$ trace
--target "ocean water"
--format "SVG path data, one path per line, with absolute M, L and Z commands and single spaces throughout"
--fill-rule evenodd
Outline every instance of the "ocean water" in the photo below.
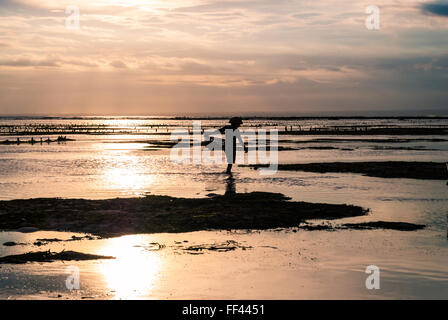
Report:
M 34 119 L 0 120 L 0 125 L 25 126 L 30 130 L 44 126 L 54 126 L 103 127 L 115 130 L 114 134 L 63 134 L 69 138 L 76 139 L 65 143 L 5 145 L 0 145 L 1 200 L 43 197 L 79 197 L 92 199 L 139 196 L 149 193 L 177 196 L 203 196 L 210 190 L 226 189 L 215 182 L 226 178 L 220 175 L 225 170 L 225 164 L 180 164 L 170 161 L 170 149 L 164 148 L 154 150 L 148 142 L 155 141 L 170 142 L 169 132 L 191 128 L 192 120 L 139 120 L 121 119 L 89 120 L 69 119 Z M 295 163 L 349 161 L 380 161 L 391 160 L 414 161 L 448 161 L 448 136 L 367 136 L 279 135 L 279 147 L 301 149 L 289 151 L 279 151 L 278 163 Z M 283 130 L 285 126 L 297 129 L 299 125 L 304 130 L 315 127 L 362 125 L 402 127 L 447 126 L 448 120 L 411 119 L 402 121 L 394 119 L 366 120 L 327 120 L 318 119 L 298 121 L 260 120 L 246 121 L 241 131 L 260 128 Z M 280 172 L 271 177 L 263 176 L 246 168 L 235 168 L 237 186 L 248 190 L 262 184 L 264 189 L 269 183 L 274 188 L 290 186 L 289 194 L 303 194 L 296 182 L 304 173 L 287 174 Z M 58 134 L 10 136 L 6 133 L 0 139 L 13 141 L 18 138 L 22 140 L 57 139 Z M 201 120 L 202 128 L 218 128 L 226 124 L 226 120 Z M 328 187 L 323 182 L 315 192 L 322 193 L 321 201 L 328 201 L 325 197 Z M 178 188 L 179 183 L 184 184 L 187 188 Z M 321 175 L 317 175 L 316 181 L 320 180 Z
M 105 119 L 13 119 L 0 119 L 0 125 L 36 127 L 66 125 L 103 128 L 112 131 L 65 135 L 76 140 L 64 143 L 0 145 L 0 200 L 51 197 L 100 199 L 158 194 L 180 197 L 205 197 L 210 194 L 222 194 L 229 188 L 235 188 L 236 192 L 266 191 L 282 193 L 297 201 L 355 204 L 370 209 L 368 216 L 332 221 L 333 224 L 358 221 L 401 221 L 428 225 L 424 230 L 409 232 L 377 230 L 351 231 L 307 231 L 287 229 L 281 231 L 241 232 L 208 231 L 183 234 L 135 235 L 112 239 L 70 242 L 39 247 L 32 246 L 33 238 L 52 238 L 45 232 L 26 235 L 14 232 L 0 232 L 0 242 L 11 241 L 30 243 L 19 247 L 0 247 L 0 255 L 47 249 L 75 249 L 83 252 L 117 255 L 117 261 L 74 263 L 81 269 L 83 290 L 75 292 L 64 289 L 66 265 L 57 263 L 40 265 L 8 266 L 0 268 L 0 298 L 57 298 L 56 292 L 66 298 L 160 298 L 265 298 L 269 299 L 324 298 L 448 298 L 448 242 L 447 238 L 448 186 L 441 180 L 383 179 L 355 174 L 292 172 L 278 172 L 272 175 L 261 175 L 259 171 L 235 165 L 232 186 L 224 173 L 226 164 L 179 164 L 170 160 L 170 149 L 151 146 L 150 141 L 170 141 L 169 132 L 176 129 L 189 129 L 191 120 L 109 118 Z M 298 149 L 278 152 L 279 163 L 298 163 L 352 161 L 448 161 L 448 136 L 361 136 L 283 135 L 279 136 L 279 147 Z M 304 130 L 319 127 L 360 125 L 402 127 L 447 126 L 448 119 L 345 119 L 269 120 L 261 119 L 246 122 L 242 129 L 259 128 L 284 130 L 285 125 Z M 198 256 L 185 253 L 174 245 L 177 240 L 196 244 L 237 241 L 253 248 L 249 250 L 237 250 L 230 252 L 207 252 Z M 365 288 L 365 267 L 376 264 L 381 270 L 381 289 L 372 291 Z M 201 120 L 203 128 L 217 128 L 226 124 L 226 120 Z M 164 243 L 164 251 L 144 250 L 152 242 Z M 18 137 L 4 132 L 0 140 L 14 140 Z M 37 135 L 21 135 L 20 140 L 39 139 Z M 57 135 L 49 134 L 43 138 L 57 139 Z M 146 268 L 134 268 L 140 261 Z M 70 238 L 72 233 L 57 236 Z

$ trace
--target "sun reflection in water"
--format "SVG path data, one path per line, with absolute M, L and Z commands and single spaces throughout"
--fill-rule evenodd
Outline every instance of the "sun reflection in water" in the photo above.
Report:
M 101 249 L 102 254 L 114 256 L 117 259 L 106 261 L 98 265 L 99 271 L 103 276 L 107 286 L 111 293 L 118 299 L 129 299 L 148 298 L 151 294 L 152 289 L 156 283 L 161 266 L 161 260 L 158 252 L 145 249 L 145 242 L 142 236 L 134 235 L 111 239 L 105 247 Z
M 124 168 L 115 168 L 109 170 L 105 172 L 106 183 L 112 187 L 116 189 L 121 189 L 132 190 L 134 191 L 144 189 L 145 183 L 151 184 L 151 178 L 134 172 L 132 170 Z
M 121 155 L 104 170 L 104 183 L 108 188 L 125 191 L 126 194 L 138 195 L 148 189 L 155 181 L 155 176 L 150 174 L 145 174 L 145 169 L 135 155 Z

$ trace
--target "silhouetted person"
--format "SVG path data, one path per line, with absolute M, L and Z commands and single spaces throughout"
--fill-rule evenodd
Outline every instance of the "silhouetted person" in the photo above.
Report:
M 245 153 L 248 150 L 243 141 L 240 133 L 238 129 L 241 125 L 243 123 L 241 117 L 234 117 L 229 120 L 230 125 L 225 126 L 219 130 L 220 133 L 226 135 L 226 144 L 231 142 L 231 138 L 233 142 L 232 149 L 228 148 L 225 148 L 226 158 L 228 164 L 226 172 L 227 174 L 231 174 L 232 165 L 235 163 L 236 155 L 236 140 L 238 139 L 239 143 L 244 147 Z

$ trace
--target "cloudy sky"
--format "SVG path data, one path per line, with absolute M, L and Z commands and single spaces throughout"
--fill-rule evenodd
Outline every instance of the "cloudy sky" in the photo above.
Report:
M 131 115 L 213 113 L 223 114 L 238 113 L 339 114 L 448 114 L 448 1 L 380 0 L 68 0 L 0 0 L 0 114 L 127 114 Z M 377 5 L 380 10 L 380 30 L 368 30 L 365 25 L 368 5 Z M 73 6 L 80 10 L 80 29 L 74 28 L 71 10 Z

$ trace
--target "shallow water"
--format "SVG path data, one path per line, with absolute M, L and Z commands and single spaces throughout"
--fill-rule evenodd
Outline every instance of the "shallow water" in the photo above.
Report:
M 94 299 L 206 299 L 214 298 L 231 299 L 295 299 L 424 298 L 446 298 L 448 287 L 446 264 L 448 256 L 445 239 L 441 233 L 432 231 L 421 233 L 390 231 L 340 231 L 336 232 L 316 231 L 312 232 L 287 230 L 277 231 L 248 232 L 199 232 L 178 234 L 135 235 L 103 240 L 89 240 L 52 244 L 39 249 L 70 250 L 116 256 L 116 260 L 81 262 L 34 263 L 23 265 L 2 265 L 0 283 L 1 287 L 0 298 L 7 299 L 23 298 Z M 185 251 L 185 247 L 192 245 L 224 243 L 229 240 L 236 241 L 240 244 L 251 248 L 222 252 L 204 250 L 198 254 Z M 366 290 L 366 267 L 373 264 L 380 268 L 380 290 Z M 47 238 L 51 234 L 40 232 L 32 236 L 13 233 L 1 233 L 1 240 L 32 241 L 37 238 Z M 80 280 L 80 290 L 69 291 L 66 287 L 65 282 L 73 266 L 79 268 Z M 7 250 L 25 252 L 34 248 L 30 246 Z M 70 233 L 56 235 L 62 239 L 71 237 Z M 155 242 L 166 246 L 159 250 L 153 246 Z
M 428 225 L 424 230 L 409 232 L 377 230 L 349 231 L 308 231 L 288 229 L 279 231 L 237 232 L 209 231 L 181 234 L 135 235 L 112 239 L 65 242 L 39 247 L 31 245 L 38 238 L 70 238 L 73 234 L 43 232 L 27 234 L 8 232 L 0 234 L 0 242 L 12 241 L 29 243 L 24 246 L 0 247 L 0 256 L 39 250 L 70 250 L 116 256 L 116 260 L 109 261 L 34 263 L 23 265 L 0 265 L 0 298 L 83 298 L 198 298 L 266 298 L 270 299 L 323 298 L 448 298 L 448 252 L 447 229 L 448 188 L 445 181 L 377 178 L 353 174 L 322 174 L 302 172 L 279 172 L 269 177 L 248 168 L 235 167 L 234 181 L 223 174 L 225 165 L 176 164 L 170 161 L 169 149 L 146 150 L 147 144 L 137 142 L 153 139 L 168 140 L 170 136 L 126 135 L 73 135 L 75 141 L 62 144 L 0 145 L 0 200 L 45 197 L 82 198 L 96 199 L 142 196 L 148 194 L 161 194 L 179 197 L 204 197 L 210 194 L 222 194 L 231 188 L 239 192 L 264 191 L 282 193 L 298 201 L 353 204 L 371 209 L 369 216 L 331 221 L 335 224 L 356 221 L 402 221 Z M 445 162 L 448 157 L 448 143 L 433 139 L 447 139 L 443 136 L 281 136 L 279 145 L 302 148 L 321 146 L 337 148 L 328 150 L 305 149 L 279 152 L 279 163 L 350 161 L 383 161 L 388 160 Z M 230 239 L 252 249 L 223 252 L 208 251 L 194 256 L 181 248 L 174 241 L 190 244 L 222 243 Z M 365 286 L 365 267 L 375 265 L 381 269 L 381 290 L 367 290 Z M 81 291 L 70 291 L 65 287 L 66 267 L 72 265 L 80 267 Z M 162 250 L 151 251 L 152 241 L 166 245 Z M 319 141 L 315 139 L 342 139 L 346 141 Z M 390 141 L 397 138 L 408 140 L 400 143 Z M 380 141 L 358 141 L 365 139 Z M 411 147 L 419 150 L 404 149 Z
M 169 136 L 123 135 L 110 136 L 73 135 L 76 141 L 63 144 L 9 145 L 0 145 L 0 170 L 2 174 L 0 200 L 43 197 L 59 197 L 72 198 L 77 197 L 97 199 L 103 198 L 140 196 L 148 193 L 190 197 L 204 194 L 204 189 L 221 177 L 226 164 L 180 164 L 170 161 L 170 149 L 148 150 L 145 141 L 163 139 L 169 141 Z M 358 142 L 342 142 L 318 143 L 318 145 L 328 145 L 351 150 L 312 150 L 306 149 L 290 151 L 280 151 L 278 157 L 279 163 L 298 163 L 344 161 L 384 161 L 388 160 L 413 161 L 437 161 L 442 162 L 448 159 L 448 143 L 425 141 L 431 139 L 438 139 L 442 137 L 414 137 L 399 137 L 403 139 L 426 139 L 417 143 L 428 150 L 380 150 L 372 148 L 372 143 Z M 248 169 L 235 168 L 235 172 L 251 181 L 266 182 L 265 177 Z M 303 137 L 281 136 L 281 139 L 299 141 L 293 146 L 308 147 L 314 143 L 299 143 L 303 140 L 334 138 L 325 136 L 307 136 Z M 287 175 L 283 182 L 287 185 L 294 184 L 294 178 L 304 176 L 300 172 L 293 175 Z M 403 147 L 416 142 L 407 143 L 375 143 L 376 147 L 390 145 Z M 279 172 L 270 180 L 281 179 L 285 175 Z M 321 192 L 326 196 L 328 186 L 323 183 Z M 396 139 L 396 137 L 375 136 L 374 139 Z M 290 146 L 292 143 L 279 143 L 279 146 Z M 180 182 L 189 188 L 178 188 Z

